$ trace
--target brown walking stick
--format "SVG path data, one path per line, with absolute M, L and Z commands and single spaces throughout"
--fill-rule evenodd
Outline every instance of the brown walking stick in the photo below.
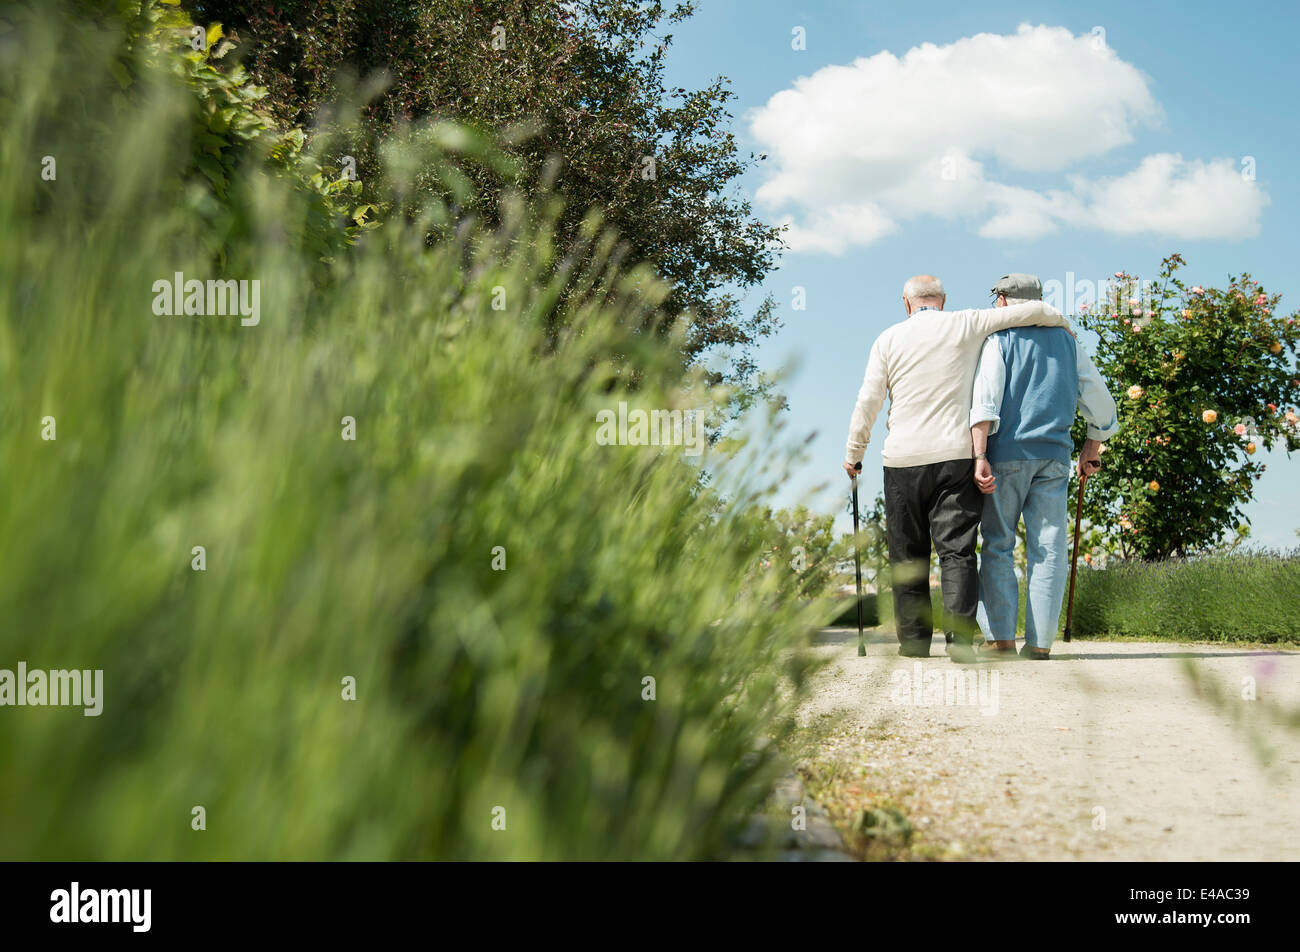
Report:
M 1081 474 L 1077 500 L 1072 557 L 1066 620 L 1063 638 L 1065 642 L 1071 641 L 1072 616 L 1075 588 L 1079 547 L 1081 519 L 1085 484 L 1088 478 L 1086 474 Z

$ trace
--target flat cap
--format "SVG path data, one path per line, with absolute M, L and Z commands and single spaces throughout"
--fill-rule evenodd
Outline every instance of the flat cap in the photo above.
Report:
M 1004 294 L 1009 298 L 1031 300 L 1042 300 L 1042 284 L 1037 276 L 1023 273 L 1013 273 L 1001 277 L 994 285 L 991 292 L 994 297 Z

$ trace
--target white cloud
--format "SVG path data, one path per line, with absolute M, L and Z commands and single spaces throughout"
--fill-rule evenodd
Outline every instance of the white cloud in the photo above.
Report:
M 788 216 L 777 223 L 789 225 L 785 240 L 792 246 L 811 251 L 820 251 L 840 255 L 851 245 L 866 245 L 896 230 L 898 225 L 876 206 L 870 203 L 858 205 L 837 205 L 820 212 L 815 212 L 806 225 L 800 224 Z
M 869 244 L 919 216 L 979 220 L 978 233 L 988 238 L 1036 238 L 1068 225 L 1125 233 L 1147 232 L 1183 238 L 1242 237 L 1257 233 L 1260 212 L 1268 200 L 1256 183 L 1242 178 L 1232 160 L 1186 160 L 1175 154 L 1150 155 L 1126 175 L 1094 180 L 1072 175 L 1059 188 L 1039 190 L 992 179 L 984 163 L 1006 173 L 1057 173 L 1132 142 L 1135 128 L 1159 123 L 1163 116 L 1141 72 L 1091 36 L 1074 36 L 1064 28 L 1022 25 L 1014 36 L 980 34 L 943 46 L 925 43 L 899 58 L 887 51 L 802 78 L 750 114 L 751 134 L 772 159 L 771 174 L 756 193 L 760 202 L 792 225 L 786 239 L 794 249 L 840 254 L 850 246 Z
M 1079 218 L 1080 222 L 1122 233 L 1149 232 L 1187 239 L 1252 237 L 1258 233 L 1260 216 L 1269 199 L 1253 179 L 1247 180 L 1234 160 L 1186 161 L 1179 154 L 1156 154 L 1146 157 L 1134 171 L 1115 178 L 1076 183 L 1075 191 L 1088 205 Z

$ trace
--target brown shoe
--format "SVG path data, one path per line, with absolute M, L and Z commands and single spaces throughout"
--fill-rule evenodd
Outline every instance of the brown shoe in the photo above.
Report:
M 980 645 L 980 656 L 995 660 L 1010 660 L 1016 658 L 1016 647 L 1014 638 L 1005 640 L 985 641 Z
M 1035 660 L 1050 660 L 1050 649 L 1035 647 L 1026 644 L 1020 652 L 1020 657 Z

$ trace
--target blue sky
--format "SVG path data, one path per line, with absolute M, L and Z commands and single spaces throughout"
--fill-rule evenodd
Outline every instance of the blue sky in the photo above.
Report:
M 783 387 L 791 403 L 786 423 L 799 438 L 815 431 L 809 462 L 784 489 L 783 505 L 808 499 L 827 511 L 843 500 L 844 482 L 838 474 L 848 422 L 871 342 L 887 326 L 902 319 L 901 284 L 911 274 L 930 271 L 944 279 L 951 308 L 986 306 L 991 283 L 1006 271 L 1033 271 L 1045 280 L 1106 277 L 1119 269 L 1153 278 L 1165 254 L 1182 253 L 1187 283 L 1223 285 L 1229 274 L 1248 271 L 1271 292 L 1281 292 L 1284 313 L 1300 309 L 1300 162 L 1300 118 L 1293 99 L 1300 83 L 1294 48 L 1300 14 L 1291 4 L 1109 3 L 790 3 L 777 0 L 700 0 L 697 15 L 675 27 L 668 84 L 700 87 L 719 74 L 732 82 L 734 126 L 744 148 L 770 155 L 739 184 L 765 221 L 791 220 L 799 241 L 750 301 L 772 292 L 781 306 L 785 328 L 758 351 L 764 370 L 794 366 Z M 1296 546 L 1300 504 L 1293 489 L 1300 462 L 1275 451 L 1248 511 L 1259 545 Z M 864 461 L 866 497 L 879 490 L 883 413 Z M 807 310 L 791 310 L 795 287 L 806 288 Z M 803 27 L 807 49 L 792 49 L 794 27 Z M 1252 158 L 1255 178 L 1240 174 Z

